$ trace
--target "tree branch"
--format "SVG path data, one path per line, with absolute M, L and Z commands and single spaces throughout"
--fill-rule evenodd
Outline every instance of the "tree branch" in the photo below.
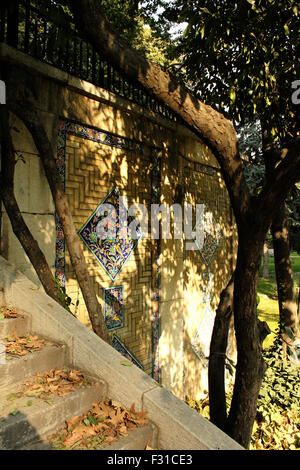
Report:
M 278 207 L 278 205 L 285 200 L 292 185 L 300 180 L 300 137 L 298 137 L 282 150 L 282 158 L 280 162 L 269 176 L 265 185 L 260 195 L 257 199 L 257 206 L 264 214 L 268 214 L 271 221 Z M 275 200 L 277 204 L 273 204 Z
M 208 370 L 210 419 L 215 425 L 224 430 L 227 418 L 226 407 L 225 382 L 225 367 L 226 353 L 230 320 L 232 316 L 233 308 L 234 274 L 225 289 L 221 292 L 219 304 L 216 313 L 210 346 L 210 353 Z
M 7 102 L 10 110 L 20 118 L 30 132 L 41 159 L 53 198 L 54 204 L 62 226 L 71 262 L 73 268 L 80 287 L 94 332 L 105 341 L 110 344 L 111 340 L 109 333 L 106 326 L 101 306 L 98 301 L 88 270 L 80 241 L 75 228 L 67 199 L 64 192 L 60 177 L 56 168 L 56 164 L 51 143 L 44 127 L 42 118 L 34 105 L 34 99 L 28 87 L 25 89 L 20 88 L 16 93 L 16 89 L 12 86 L 14 78 L 20 71 L 13 68 L 7 70 L 7 84 L 11 79 L 11 86 L 7 87 L 9 91 L 7 98 Z M 26 76 L 26 72 L 22 70 L 24 82 L 34 83 L 33 75 Z
M 0 191 L 0 196 L 11 224 L 13 231 L 29 259 L 46 293 L 56 301 L 62 305 L 64 304 L 58 298 L 53 276 L 44 254 L 41 250 L 38 243 L 33 236 L 26 223 L 19 208 L 14 192 L 14 179 L 15 155 L 9 127 L 9 113 L 6 105 L 1 105 L 0 110 L 0 132 L 1 154 Z
M 239 156 L 238 143 L 234 126 L 222 114 L 201 102 L 189 93 L 185 87 L 177 82 L 168 72 L 162 70 L 158 64 L 152 63 L 132 49 L 113 32 L 105 15 L 101 9 L 101 2 L 94 0 L 73 0 L 71 6 L 77 27 L 79 31 L 98 51 L 102 56 L 106 56 L 111 63 L 133 81 L 137 81 L 182 118 L 195 134 L 203 140 L 211 149 L 219 162 L 227 187 L 236 219 L 245 222 L 250 203 L 249 191 L 245 180 L 242 161 Z

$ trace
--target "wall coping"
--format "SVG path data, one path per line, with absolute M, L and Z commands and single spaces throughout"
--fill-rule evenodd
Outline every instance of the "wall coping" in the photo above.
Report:
M 170 130 L 175 131 L 182 135 L 189 136 L 200 141 L 192 131 L 183 125 L 169 120 L 160 115 L 137 104 L 123 98 L 111 92 L 59 69 L 52 65 L 43 62 L 4 43 L 0 43 L 0 59 L 8 62 L 17 64 L 27 69 L 33 70 L 40 75 L 60 83 L 65 86 L 94 100 L 102 102 L 118 108 L 128 112 L 142 116 L 157 123 Z M 216 169 L 220 168 L 217 165 Z
M 149 418 L 154 422 L 158 429 L 158 443 L 159 449 L 172 450 L 245 450 L 240 445 L 166 389 L 160 386 L 149 376 L 133 364 L 129 367 L 122 365 L 124 357 L 112 347 L 106 343 L 87 327 L 80 322 L 17 270 L 2 257 L 0 257 L 0 288 L 3 287 L 2 296 L 6 305 L 10 305 L 29 316 L 31 331 L 36 333 L 50 340 L 66 344 L 68 349 L 68 361 L 70 366 L 79 368 L 93 376 L 100 378 L 106 382 L 109 398 L 117 400 L 129 408 L 134 402 L 137 410 L 147 411 Z

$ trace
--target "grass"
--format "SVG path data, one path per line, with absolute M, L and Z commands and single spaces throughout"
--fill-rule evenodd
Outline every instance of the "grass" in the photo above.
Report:
M 279 318 L 279 310 L 277 296 L 277 288 L 275 276 L 274 258 L 270 256 L 269 261 L 269 270 L 270 278 L 267 280 L 260 277 L 258 282 L 258 293 L 260 301 L 258 307 L 258 316 L 261 321 L 266 321 L 272 333 L 268 335 L 264 343 L 264 348 L 267 348 L 271 346 L 275 338 L 274 332 L 278 326 Z M 294 283 L 295 287 L 300 285 L 300 256 L 293 252 L 291 258 Z M 261 277 L 262 269 L 261 266 L 260 275 Z
M 291 255 L 291 264 L 292 270 L 295 276 L 296 276 L 300 274 L 300 254 L 299 256 L 296 252 L 292 252 Z M 275 275 L 274 257 L 273 256 L 269 256 L 269 269 L 270 275 Z M 262 274 L 262 265 L 261 263 L 260 272 L 260 277 Z
M 266 321 L 271 331 L 271 333 L 266 338 L 263 344 L 263 347 L 266 348 L 270 347 L 273 343 L 276 335 L 276 330 L 278 326 L 279 318 L 279 314 L 278 301 L 267 297 L 263 296 L 258 292 L 260 300 L 258 307 L 258 316 L 261 321 Z

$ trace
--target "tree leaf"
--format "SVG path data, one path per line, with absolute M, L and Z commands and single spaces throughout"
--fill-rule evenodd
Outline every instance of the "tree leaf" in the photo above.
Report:
M 121 365 L 126 366 L 132 366 L 133 364 L 133 363 L 129 361 L 123 360 L 122 362 L 121 360 Z
M 91 425 L 92 424 L 96 425 L 98 424 L 98 420 L 92 415 L 90 415 L 89 414 L 88 419 Z

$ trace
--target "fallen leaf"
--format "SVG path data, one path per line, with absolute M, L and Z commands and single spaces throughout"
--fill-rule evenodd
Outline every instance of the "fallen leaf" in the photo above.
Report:
M 57 449 L 71 449 L 75 448 L 79 450 L 90 449 L 101 449 L 103 445 L 107 445 L 119 438 L 128 434 L 128 430 L 136 428 L 148 422 L 148 418 L 146 418 L 146 412 L 136 412 L 134 403 L 131 407 L 130 411 L 118 402 L 112 400 L 108 400 L 97 403 L 93 403 L 91 409 L 80 417 L 77 416 L 66 422 L 66 426 L 63 430 L 59 430 L 56 434 L 49 438 L 49 442 Z M 135 418 L 134 420 L 131 415 Z
M 121 365 L 125 366 L 129 366 L 129 367 L 133 365 L 133 363 L 132 362 L 123 360 L 122 362 L 121 360 Z
M 0 307 L 0 314 L 4 316 L 4 318 L 15 318 L 19 316 L 20 316 L 16 310 L 12 307 L 2 306 L 4 307 Z

